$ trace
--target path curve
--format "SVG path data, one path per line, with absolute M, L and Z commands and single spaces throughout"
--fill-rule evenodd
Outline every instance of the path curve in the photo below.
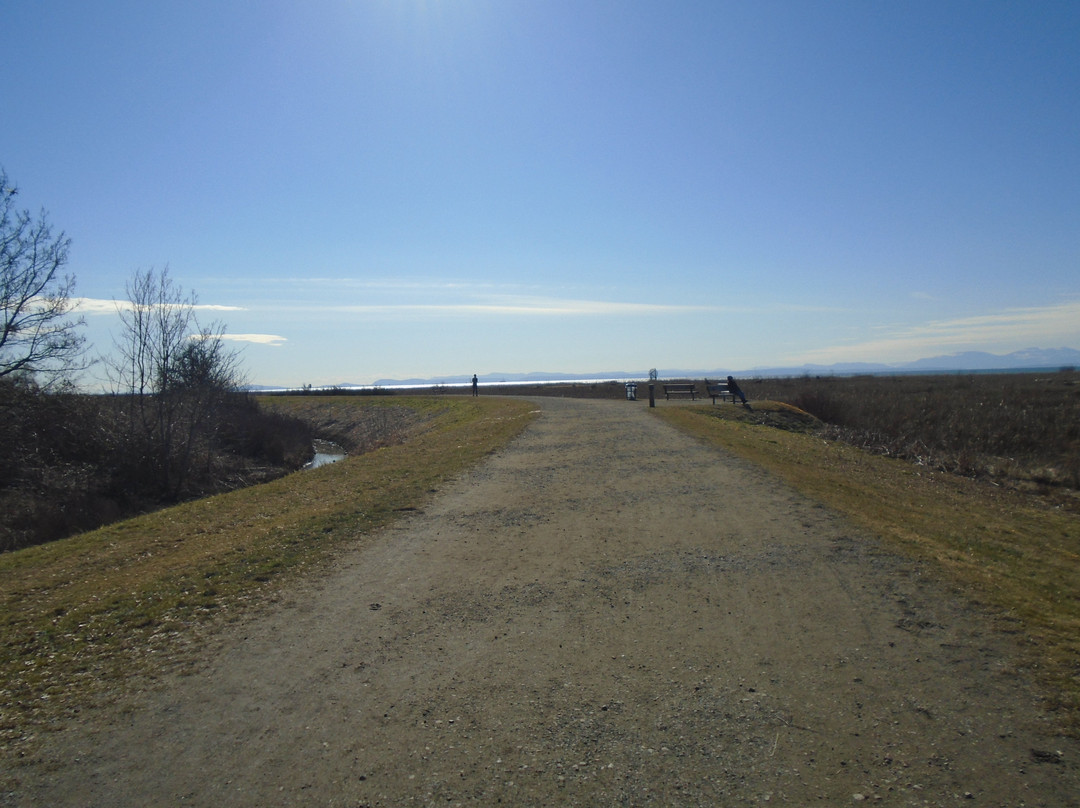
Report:
M 199 673 L 171 678 L 123 712 L 94 717 L 87 726 L 56 734 L 44 763 L 26 769 L 14 805 L 373 806 L 444 805 L 716 806 L 747 803 L 1078 806 L 1077 745 L 1053 734 L 1006 638 L 912 563 L 891 555 L 832 513 L 808 501 L 755 467 L 684 436 L 631 402 L 536 399 L 541 415 L 520 438 L 442 491 L 434 502 L 340 559 L 329 576 L 302 584 L 278 608 L 229 629 Z

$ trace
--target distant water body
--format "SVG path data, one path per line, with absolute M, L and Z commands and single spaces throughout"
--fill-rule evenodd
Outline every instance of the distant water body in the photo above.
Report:
M 336 390 L 347 391 L 410 390 L 451 389 L 467 391 L 471 388 L 471 382 L 426 382 L 409 384 L 347 385 L 330 385 L 321 387 L 313 386 L 305 390 L 312 392 L 323 392 Z M 648 379 L 636 378 L 609 378 L 603 378 L 485 381 L 479 382 L 479 388 L 577 384 L 626 383 L 646 384 Z M 304 391 L 299 388 L 267 388 L 256 389 L 256 393 L 299 393 Z

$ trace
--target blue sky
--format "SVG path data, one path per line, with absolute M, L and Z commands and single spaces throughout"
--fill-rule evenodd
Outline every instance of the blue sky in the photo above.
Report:
M 253 383 L 297 385 L 488 372 L 719 369 L 854 361 L 897 362 L 967 350 L 999 352 L 1080 344 L 1080 3 L 937 0 L 933 2 L 549 0 L 102 0 L 8 0 L 0 10 L 1 164 L 19 185 L 22 205 L 44 209 L 73 240 L 70 263 L 97 351 L 108 352 L 116 300 L 135 270 L 168 266 L 174 281 L 198 293 L 204 319 L 224 322 Z

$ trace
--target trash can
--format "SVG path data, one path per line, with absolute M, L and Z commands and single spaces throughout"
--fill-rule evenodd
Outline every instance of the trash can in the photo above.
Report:
M 629 401 L 636 401 L 636 391 L 637 383 L 625 383 L 626 395 L 626 399 Z

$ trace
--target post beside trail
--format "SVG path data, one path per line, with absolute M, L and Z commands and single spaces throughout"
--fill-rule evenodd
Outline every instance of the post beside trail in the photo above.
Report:
M 650 381 L 649 388 L 649 405 L 651 408 L 655 407 L 655 384 Z

